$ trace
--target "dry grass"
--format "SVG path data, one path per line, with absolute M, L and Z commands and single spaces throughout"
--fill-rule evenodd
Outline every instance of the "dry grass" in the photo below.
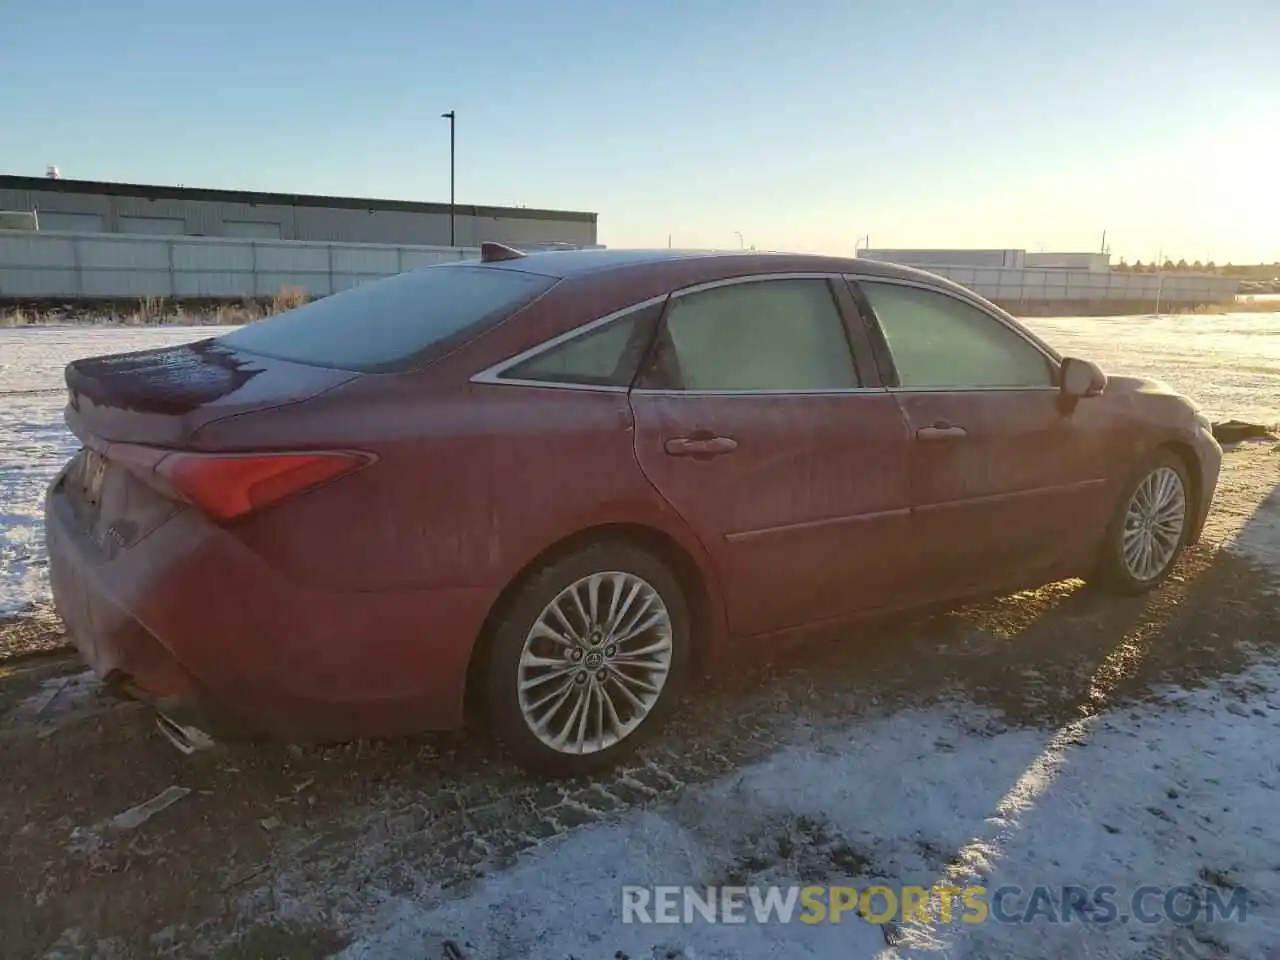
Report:
M 36 315 L 20 307 L 12 310 L 4 311 L 0 311 L 0 327 L 10 327 L 25 326 L 37 323 L 38 319 Z
M 268 315 L 275 315 L 303 305 L 309 302 L 309 296 L 305 290 L 296 286 L 287 286 L 281 288 L 273 297 L 268 308 Z
M 215 310 L 213 320 L 215 324 L 227 326 L 240 325 L 254 322 L 262 318 L 263 310 L 260 304 L 253 300 L 246 298 L 239 303 L 233 304 L 220 304 Z
M 1213 313 L 1273 313 L 1280 312 L 1280 299 L 1256 299 L 1251 296 L 1237 300 L 1234 304 L 1219 304 L 1213 305 L 1196 312 Z

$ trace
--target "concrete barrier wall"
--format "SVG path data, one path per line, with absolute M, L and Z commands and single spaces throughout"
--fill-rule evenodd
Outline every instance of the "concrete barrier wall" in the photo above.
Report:
M 0 299 L 90 298 L 121 299 L 157 296 L 180 298 L 226 298 L 271 296 L 284 287 L 300 287 L 313 297 L 324 296 L 372 280 L 430 264 L 478 257 L 479 249 L 463 247 L 407 246 L 189 237 L 162 237 L 61 232 L 0 231 Z
M 931 265 L 921 268 L 952 280 L 991 300 L 1006 304 L 1042 302 L 1093 302 L 1120 301 L 1130 303 L 1159 302 L 1163 304 L 1223 303 L 1233 300 L 1239 288 L 1239 280 L 1204 274 L 1134 274 L 1083 269 L 985 268 L 980 267 Z
M 283 240 L 0 230 L 0 299 L 123 299 L 156 296 L 183 298 L 269 297 L 284 287 L 300 287 L 313 297 L 328 295 L 364 282 L 430 264 L 478 257 L 478 248 L 291 241 Z M 1240 285 L 1236 279 L 1196 274 L 1135 274 L 1079 269 L 931 265 L 923 269 L 951 279 L 1004 306 L 1021 303 L 1105 302 L 1183 304 L 1232 301 Z

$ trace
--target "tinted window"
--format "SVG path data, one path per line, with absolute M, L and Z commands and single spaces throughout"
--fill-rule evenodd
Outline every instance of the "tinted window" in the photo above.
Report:
M 914 287 L 864 281 L 858 281 L 876 315 L 894 360 L 902 387 L 925 389 L 955 389 L 989 387 L 1047 387 L 1053 385 L 1052 367 L 1045 355 L 1026 339 L 986 313 L 951 296 Z
M 226 346 L 281 359 L 308 364 L 363 371 L 395 368 L 436 344 L 465 331 L 498 321 L 554 285 L 555 279 L 516 271 L 475 266 L 444 265 L 428 267 L 370 282 L 243 327 L 218 339 Z
M 692 390 L 817 390 L 850 388 L 859 386 L 842 320 L 825 279 L 791 279 L 737 283 L 694 293 L 671 300 L 651 378 L 647 376 L 645 385 Z
M 606 386 L 629 386 L 633 379 L 653 321 L 660 315 L 663 305 L 659 303 L 626 314 L 503 370 L 501 378 Z

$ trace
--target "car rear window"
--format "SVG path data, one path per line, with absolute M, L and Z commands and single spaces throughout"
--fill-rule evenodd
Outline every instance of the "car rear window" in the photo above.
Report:
M 500 321 L 550 288 L 556 279 L 507 269 L 449 264 L 427 267 L 361 285 L 243 327 L 217 339 L 227 347 L 293 362 L 365 372 L 374 372 L 405 368 L 425 359 L 432 347 L 443 347 L 457 337 Z

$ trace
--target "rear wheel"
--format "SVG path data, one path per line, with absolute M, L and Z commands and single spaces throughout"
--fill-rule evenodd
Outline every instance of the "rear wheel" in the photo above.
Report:
M 1181 459 L 1170 451 L 1158 450 L 1142 467 L 1121 498 L 1104 540 L 1098 573 L 1102 584 L 1120 592 L 1134 594 L 1150 590 L 1162 582 L 1172 570 L 1186 541 L 1191 519 L 1191 494 L 1185 465 Z
M 485 684 L 487 713 L 492 732 L 526 767 L 557 776 L 574 776 L 609 766 L 634 750 L 660 726 L 677 699 L 688 661 L 689 633 L 687 609 L 682 591 L 668 568 L 652 554 L 628 543 L 600 543 L 547 565 L 519 588 L 494 634 L 489 651 Z

